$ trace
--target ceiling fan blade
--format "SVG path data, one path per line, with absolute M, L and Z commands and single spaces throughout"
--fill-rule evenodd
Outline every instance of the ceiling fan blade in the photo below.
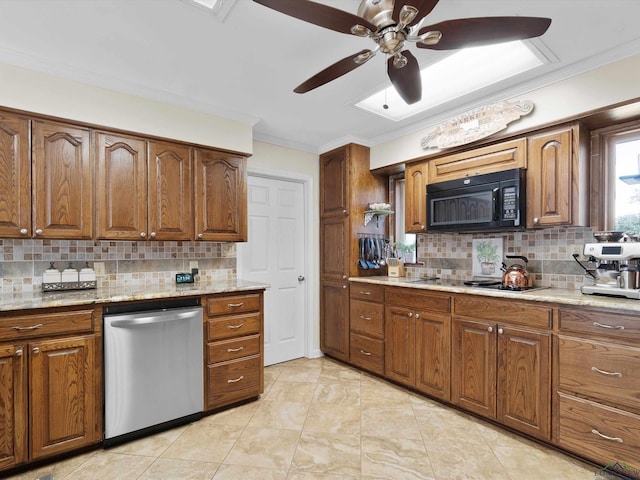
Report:
M 546 33 L 552 19 L 533 17 L 481 17 L 474 18 L 449 20 L 421 28 L 417 35 L 419 36 L 429 31 L 438 31 L 442 33 L 442 37 L 439 42 L 433 45 L 418 42 L 417 47 L 438 50 L 445 50 L 479 46 L 536 37 Z
M 294 89 L 294 93 L 305 93 L 323 85 L 344 75 L 362 65 L 376 53 L 370 50 L 365 49 L 353 55 L 346 57 L 323 70 L 307 80 Z M 355 60 L 362 55 L 370 55 L 360 63 Z
M 348 34 L 352 34 L 352 27 L 359 24 L 373 32 L 377 31 L 377 27 L 359 16 L 326 5 L 313 2 L 309 0 L 253 0 L 257 3 L 285 14 L 316 25 L 339 32 Z
M 412 104 L 421 100 L 422 92 L 422 85 L 420 75 L 420 71 L 418 63 L 415 57 L 408 50 L 404 50 L 400 54 L 405 57 L 407 61 L 406 66 L 397 69 L 394 65 L 394 56 L 389 56 L 387 60 L 387 69 L 388 75 L 397 92 L 407 104 Z
M 415 7 L 418 11 L 415 17 L 408 25 L 412 26 L 416 24 L 433 10 L 440 0 L 396 0 L 394 3 L 394 9 L 392 17 L 397 23 L 400 18 L 400 13 L 404 5 Z

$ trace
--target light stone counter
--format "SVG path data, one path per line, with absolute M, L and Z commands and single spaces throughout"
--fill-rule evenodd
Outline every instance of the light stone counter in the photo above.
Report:
M 419 279 L 402 277 L 397 278 L 393 277 L 375 276 L 371 277 L 352 277 L 348 279 L 353 282 L 369 283 L 390 286 L 397 286 L 428 290 L 505 298 L 511 298 L 531 301 L 548 302 L 560 304 L 585 306 L 601 308 L 625 310 L 633 312 L 640 312 L 640 300 L 615 297 L 582 294 L 579 290 L 571 290 L 552 288 L 535 289 L 529 292 L 513 292 L 502 290 L 460 285 L 441 284 L 437 281 L 431 281 L 424 283 L 414 283 Z
M 6 311 L 73 306 L 143 300 L 150 300 L 224 293 L 267 289 L 270 285 L 240 280 L 230 281 L 200 282 L 193 284 L 172 285 L 168 286 L 152 285 L 125 285 L 107 288 L 61 292 L 36 292 L 25 294 L 3 294 L 0 298 L 0 311 Z

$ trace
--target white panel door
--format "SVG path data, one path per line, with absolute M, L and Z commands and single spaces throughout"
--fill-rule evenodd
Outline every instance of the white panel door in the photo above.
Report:
M 240 278 L 269 284 L 270 288 L 265 291 L 265 366 L 304 356 L 306 314 L 305 261 L 306 249 L 304 233 L 305 222 L 304 191 L 302 183 L 280 179 L 266 178 L 249 174 L 248 179 L 248 242 L 239 247 Z

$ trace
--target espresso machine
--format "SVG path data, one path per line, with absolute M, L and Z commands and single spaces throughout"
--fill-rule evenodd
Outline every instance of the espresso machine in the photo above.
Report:
M 581 288 L 582 294 L 595 294 L 640 299 L 640 242 L 602 242 L 598 243 L 587 243 L 584 247 L 584 255 L 597 264 L 596 270 L 589 270 L 585 276 L 585 283 Z

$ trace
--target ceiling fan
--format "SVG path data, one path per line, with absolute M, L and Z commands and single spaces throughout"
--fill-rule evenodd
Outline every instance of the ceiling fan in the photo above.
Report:
M 470 18 L 449 20 L 423 27 L 421 25 L 426 16 L 435 8 L 440 0 L 362 0 L 356 15 L 322 4 L 307 0 L 254 0 L 255 2 L 301 20 L 342 33 L 371 38 L 377 45 L 372 49 L 366 49 L 342 59 L 313 76 L 294 89 L 295 93 L 305 93 L 336 79 L 364 64 L 379 52 L 387 54 L 387 73 L 396 90 L 408 105 L 420 101 L 422 94 L 419 65 L 413 54 L 405 48 L 405 42 L 414 42 L 418 48 L 447 50 L 486 45 L 540 36 L 546 32 L 551 22 L 548 18 L 507 16 Z

